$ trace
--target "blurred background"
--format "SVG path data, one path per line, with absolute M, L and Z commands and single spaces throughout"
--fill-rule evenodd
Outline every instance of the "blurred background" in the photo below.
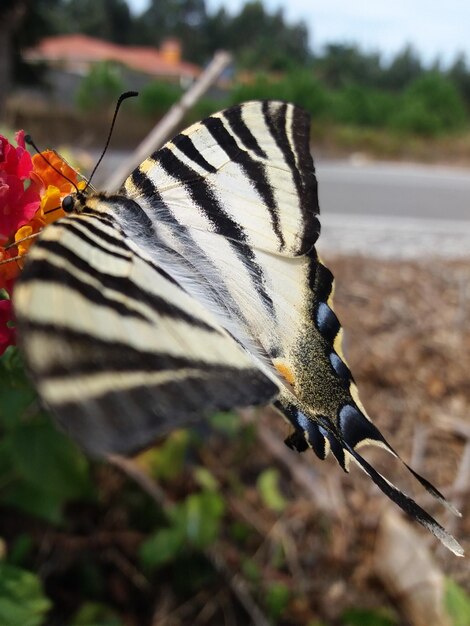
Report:
M 2 0 L 0 4 L 0 133 L 12 138 L 23 127 L 42 149 L 53 148 L 87 175 L 103 146 L 117 97 L 125 90 L 138 89 L 140 97 L 123 105 L 108 153 L 94 181 L 103 183 L 201 74 L 218 49 L 230 51 L 233 61 L 211 88 L 186 115 L 184 125 L 239 101 L 262 98 L 292 100 L 312 115 L 312 147 L 319 181 L 323 233 L 318 247 L 337 278 L 336 308 L 345 329 L 346 354 L 368 412 L 396 450 L 462 510 L 462 520 L 449 517 L 396 467 L 374 450 L 367 456 L 444 524 L 468 550 L 470 525 L 468 486 L 470 482 L 470 208 L 470 78 L 468 26 L 470 8 L 460 1 L 374 3 L 340 0 L 329 2 L 233 2 L 228 6 L 216 0 Z M 136 459 L 103 464 L 88 461 L 52 424 L 38 408 L 18 354 L 12 347 L 0 362 L 0 626 L 151 626 L 267 624 L 319 626 L 470 626 L 470 577 L 467 561 L 444 551 L 428 534 L 407 520 L 355 469 L 346 477 L 332 459 L 320 462 L 309 451 L 299 456 L 281 443 L 290 431 L 272 411 L 217 415 L 205 426 L 178 431 Z

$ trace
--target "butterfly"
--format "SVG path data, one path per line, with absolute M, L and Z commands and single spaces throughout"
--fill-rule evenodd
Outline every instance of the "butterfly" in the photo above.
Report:
M 252 101 L 221 111 L 183 131 L 148 158 L 128 177 L 118 194 L 80 193 L 64 198 L 63 209 L 69 214 L 46 228 L 32 249 L 13 297 L 22 351 L 40 397 L 63 429 L 92 455 L 136 453 L 170 430 L 215 411 L 272 403 L 293 428 L 285 444 L 300 452 L 310 448 L 322 459 L 331 451 L 346 472 L 353 459 L 388 497 L 435 535 L 454 553 L 462 555 L 462 547 L 428 513 L 379 473 L 358 451 L 361 445 L 374 443 L 399 458 L 367 415 L 341 348 L 342 331 L 332 303 L 334 277 L 321 261 L 314 247 L 320 233 L 317 180 L 310 150 L 310 120 L 307 112 L 292 104 L 274 101 Z M 426 480 L 407 467 L 432 495 L 452 509 L 442 495 Z

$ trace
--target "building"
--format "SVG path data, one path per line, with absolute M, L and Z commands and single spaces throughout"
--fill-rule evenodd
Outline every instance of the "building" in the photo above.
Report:
M 181 43 L 175 39 L 168 39 L 164 41 L 160 49 L 149 47 L 124 46 L 80 34 L 71 34 L 45 38 L 35 47 L 25 50 L 23 54 L 24 60 L 31 63 L 43 63 L 49 68 L 68 72 L 80 76 L 86 75 L 94 64 L 106 61 L 111 61 L 137 73 L 145 75 L 148 79 L 152 78 L 176 82 L 184 86 L 195 80 L 202 71 L 198 65 L 181 60 Z

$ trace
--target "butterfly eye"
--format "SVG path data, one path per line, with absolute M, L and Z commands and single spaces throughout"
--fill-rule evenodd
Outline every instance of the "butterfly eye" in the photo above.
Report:
M 67 213 L 72 213 L 74 209 L 75 205 L 75 200 L 73 196 L 71 195 L 67 195 L 69 196 L 64 197 L 62 201 L 62 209 Z

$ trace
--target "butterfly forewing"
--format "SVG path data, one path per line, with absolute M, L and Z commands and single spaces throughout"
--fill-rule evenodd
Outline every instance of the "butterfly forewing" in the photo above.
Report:
M 41 397 L 69 433 L 92 453 L 131 452 L 150 444 L 158 435 L 207 412 L 269 402 L 278 389 L 254 364 L 251 358 L 212 317 L 142 251 L 127 239 L 109 216 L 88 215 L 84 213 L 66 218 L 50 226 L 33 249 L 15 293 L 15 307 L 23 351 Z

